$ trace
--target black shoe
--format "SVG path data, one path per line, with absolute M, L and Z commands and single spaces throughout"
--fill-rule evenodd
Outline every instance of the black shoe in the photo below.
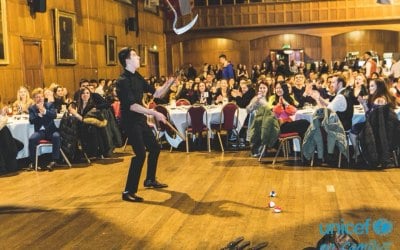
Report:
M 131 194 L 128 192 L 123 192 L 122 195 L 122 200 L 132 202 L 142 202 L 145 200 L 141 197 L 140 197 L 135 194 Z
M 53 161 L 49 163 L 44 169 L 44 170 L 48 170 L 49 172 L 53 171 L 53 169 L 56 165 L 57 164 Z
M 165 188 L 169 186 L 166 184 L 161 183 L 156 180 L 152 181 L 153 180 L 145 180 L 144 185 L 144 187 L 149 188 Z

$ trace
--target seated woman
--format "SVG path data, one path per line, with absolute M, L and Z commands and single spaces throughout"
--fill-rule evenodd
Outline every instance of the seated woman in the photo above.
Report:
M 292 87 L 292 91 L 294 96 L 294 100 L 298 103 L 299 103 L 298 107 L 302 107 L 307 103 L 314 105 L 316 105 L 316 102 L 311 96 L 312 91 L 314 86 L 312 82 L 306 81 L 306 80 L 305 76 L 301 73 L 299 73 L 295 75 L 294 84 Z
M 212 101 L 212 96 L 210 92 L 208 91 L 204 82 L 200 82 L 198 85 L 198 89 L 195 93 L 193 97 L 194 104 L 195 103 L 203 104 L 207 105 L 211 105 Z
M 13 112 L 16 114 L 20 114 L 25 113 L 23 114 L 28 114 L 28 110 L 29 106 L 33 104 L 33 100 L 30 97 L 29 92 L 27 88 L 23 86 L 21 86 L 18 91 L 17 94 L 17 99 L 13 104 Z
M 390 91 L 395 98 L 396 100 L 396 104 L 399 105 L 400 105 L 400 78 L 396 79 L 395 78 L 392 86 L 392 88 L 391 86 Z
M 64 91 L 62 86 L 56 86 L 54 89 L 54 106 L 56 109 L 58 114 L 59 113 L 63 110 L 63 104 L 65 108 L 67 104 L 65 100 Z
M 54 103 L 55 99 L 54 94 L 54 88 L 52 89 L 48 88 L 44 88 L 43 92 L 46 104 L 47 103 Z
M 354 105 L 358 105 L 362 103 L 359 103 L 358 98 L 359 97 L 367 96 L 368 95 L 366 78 L 365 78 L 364 74 L 360 73 L 355 77 L 353 88 L 354 100 Z
M 186 99 L 190 102 L 193 103 L 193 98 L 195 91 L 194 93 L 193 86 L 193 81 L 191 80 L 184 82 L 182 88 L 180 92 L 176 97 L 178 99 Z
M 92 94 L 88 87 L 83 87 L 80 91 L 79 98 L 76 108 L 71 105 L 69 107 L 69 112 L 81 122 L 79 126 L 78 133 L 82 146 L 84 152 L 88 154 L 89 157 L 100 157 L 105 154 L 109 152 L 105 127 L 107 125 L 107 121 L 100 116 L 95 104 L 91 96 Z
M 278 82 L 275 86 L 275 95 L 271 96 L 273 109 L 272 109 L 275 115 L 279 122 L 280 126 L 280 131 L 282 134 L 285 133 L 297 132 L 302 139 L 310 124 L 307 120 L 297 120 L 293 121 L 291 117 L 295 114 L 297 110 L 294 105 L 294 101 L 289 92 L 288 86 L 283 82 Z
M 265 107 L 264 111 L 268 110 L 271 114 L 267 99 L 269 98 L 269 92 L 268 83 L 262 79 L 258 83 L 258 94 L 252 98 L 250 102 L 247 106 L 246 109 L 249 115 L 248 120 L 249 128 L 247 136 L 252 144 L 252 148 L 251 153 L 253 157 L 258 157 L 260 153 L 261 145 L 262 144 L 261 133 L 257 133 L 260 135 L 254 135 L 256 131 L 261 131 L 262 121 L 257 122 L 255 118 L 258 111 Z M 262 120 L 262 117 L 259 118 Z
M 232 100 L 231 93 L 229 92 L 231 92 L 228 85 L 228 81 L 225 79 L 221 79 L 220 84 L 220 88 L 217 88 L 216 92 L 216 96 L 215 101 L 214 99 L 215 104 L 221 104 L 225 102 L 228 102 Z
M 365 112 L 366 119 L 370 113 L 375 109 L 380 106 L 387 105 L 394 109 L 396 107 L 396 103 L 395 99 L 390 92 L 385 84 L 384 80 L 378 78 L 376 79 L 371 79 L 369 83 L 369 94 L 364 98 L 358 95 L 358 100 L 361 104 Z M 365 122 L 361 122 L 353 125 L 349 135 L 352 145 L 358 145 L 357 142 L 357 136 L 365 126 Z M 354 146 L 354 153 L 353 158 L 357 161 L 360 154 L 359 150 L 357 146 Z

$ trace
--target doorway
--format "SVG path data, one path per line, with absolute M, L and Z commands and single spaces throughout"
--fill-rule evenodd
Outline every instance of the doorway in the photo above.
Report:
M 149 63 L 149 76 L 155 76 L 158 78 L 160 77 L 159 68 L 159 53 L 156 51 L 152 51 L 150 50 L 148 55 Z
M 42 54 L 42 43 L 40 40 L 27 38 L 22 38 L 23 47 L 22 60 L 22 65 L 24 85 L 28 87 L 31 90 L 38 87 L 44 87 L 43 67 Z

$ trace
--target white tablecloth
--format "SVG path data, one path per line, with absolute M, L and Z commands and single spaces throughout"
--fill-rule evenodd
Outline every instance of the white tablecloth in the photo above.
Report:
M 170 116 L 171 120 L 175 125 L 179 132 L 185 135 L 185 130 L 188 126 L 186 119 L 187 110 L 191 107 L 189 106 L 180 106 L 172 108 L 171 106 L 167 106 Z M 207 121 L 208 123 L 206 127 L 211 128 L 211 124 L 216 124 L 220 123 L 220 116 L 222 108 L 222 105 L 218 105 L 216 106 L 204 106 L 206 109 Z M 239 114 L 237 128 L 239 132 L 242 127 L 247 115 L 246 109 L 239 109 Z M 205 116 L 203 119 L 205 120 Z
M 312 120 L 312 116 L 315 110 L 316 109 L 300 109 L 302 110 L 297 110 L 296 114 L 294 116 L 294 120 L 306 119 L 307 120 L 311 122 Z M 362 107 L 358 106 L 355 106 L 354 109 L 354 115 L 353 113 L 352 123 L 353 125 L 361 122 L 365 121 L 365 113 Z M 400 108 L 397 108 L 395 111 L 397 115 L 399 120 L 400 120 Z
M 28 149 L 29 142 L 29 138 L 34 132 L 34 127 L 33 125 L 29 123 L 28 116 L 12 116 L 14 117 L 9 117 L 8 121 L 7 126 L 10 129 L 12 136 L 20 141 L 24 144 L 24 148 L 18 153 L 17 158 L 18 159 L 25 158 L 29 156 L 29 147 Z M 56 119 L 54 124 L 58 127 L 60 123 L 60 119 Z M 41 152 L 46 153 L 50 153 L 44 150 Z

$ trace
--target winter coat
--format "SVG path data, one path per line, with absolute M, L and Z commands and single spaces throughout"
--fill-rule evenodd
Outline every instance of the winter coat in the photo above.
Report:
M 375 167 L 379 165 L 386 166 L 390 161 L 393 150 L 397 149 L 400 145 L 400 123 L 395 112 L 387 105 L 376 108 L 370 112 L 363 129 L 359 134 L 359 138 L 362 155 L 370 167 Z
M 79 153 L 78 155 L 79 150 L 78 145 L 78 133 L 77 129 L 78 125 L 78 120 L 67 112 L 66 111 L 61 119 L 59 129 L 61 140 L 61 148 L 66 155 L 69 160 L 74 160 L 78 159 Z
M 18 151 L 17 146 L 15 140 L 12 136 L 10 131 L 7 126 L 4 126 L 0 131 L 0 172 L 3 172 L 16 171 L 18 167 L 16 158 L 17 156 Z
M 253 120 L 250 127 L 250 142 L 256 145 L 265 145 L 272 148 L 278 139 L 280 132 L 280 126 L 278 121 L 271 110 L 267 105 L 259 107 Z
M 322 133 L 320 128 L 324 129 L 327 134 L 327 148 L 328 154 L 333 154 L 335 146 L 337 146 L 340 153 L 344 154 L 349 159 L 348 152 L 348 146 L 346 134 L 337 114 L 333 111 L 326 108 L 320 108 L 314 112 L 311 123 L 304 136 L 303 142 L 302 149 L 303 154 L 306 159 L 311 159 L 311 158 L 315 151 L 315 148 L 317 148 L 318 158 L 322 159 L 324 155 L 324 143 Z

